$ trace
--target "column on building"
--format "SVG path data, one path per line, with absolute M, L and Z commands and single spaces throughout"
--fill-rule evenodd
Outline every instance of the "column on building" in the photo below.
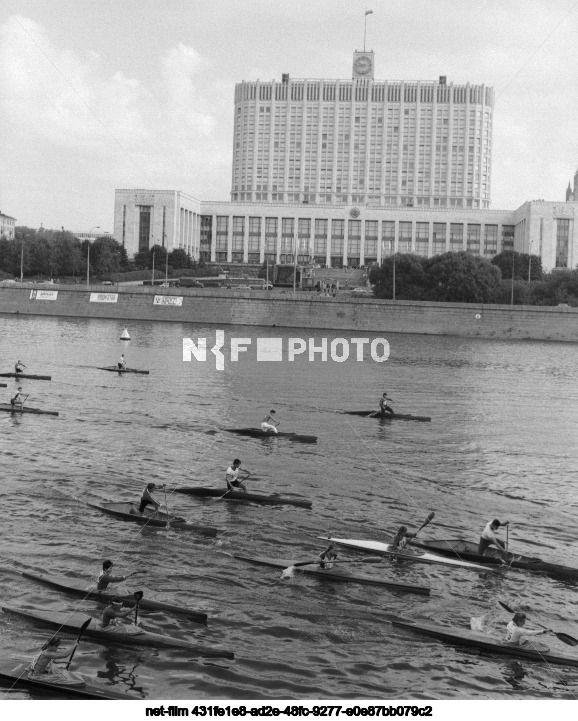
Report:
M 369 265 L 378 262 L 378 229 L 379 224 L 377 220 L 366 220 L 364 223 L 364 232 L 362 240 L 362 244 L 360 260 L 362 265 Z

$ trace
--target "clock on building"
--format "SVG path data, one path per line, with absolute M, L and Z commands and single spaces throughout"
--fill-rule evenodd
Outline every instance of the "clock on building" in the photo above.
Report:
M 373 52 L 360 52 L 362 53 L 355 52 L 353 60 L 353 77 L 361 77 L 365 78 L 369 77 L 373 77 Z

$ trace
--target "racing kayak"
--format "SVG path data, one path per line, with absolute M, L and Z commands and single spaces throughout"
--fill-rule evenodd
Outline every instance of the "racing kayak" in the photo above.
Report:
M 460 539 L 448 539 L 446 540 L 422 540 L 411 543 L 413 545 L 445 555 L 482 564 L 493 565 L 504 565 L 498 550 L 491 547 L 485 550 L 484 555 L 477 554 L 478 544 Z M 505 565 L 515 568 L 535 572 L 541 572 L 552 575 L 578 578 L 578 569 L 558 564 L 546 562 L 538 558 L 518 554 L 508 553 L 508 561 Z
M 136 601 L 132 594 L 115 593 L 111 590 L 103 591 L 96 590 L 96 584 L 60 576 L 55 576 L 26 572 L 22 572 L 23 577 L 46 585 L 57 590 L 85 599 L 90 599 L 107 603 L 113 600 L 123 602 L 125 606 L 135 606 Z M 184 616 L 195 622 L 206 624 L 207 620 L 207 614 L 191 610 L 184 607 L 149 599 L 143 597 L 139 602 L 139 611 L 164 611 L 174 614 Z
M 101 370 L 122 373 L 130 373 L 145 374 L 149 374 L 149 370 L 141 370 L 129 368 L 120 369 L 116 366 L 111 366 L 107 367 L 96 367 Z
M 235 500 L 275 505 L 291 505 L 310 509 L 313 504 L 309 501 L 285 497 L 278 495 L 269 495 L 259 494 L 234 490 L 226 492 L 226 489 L 218 489 L 198 487 L 181 487 L 175 489 L 175 492 L 198 497 L 218 497 L 224 500 Z
M 456 567 L 467 568 L 484 571 L 488 571 L 488 568 L 471 562 L 451 558 L 408 546 L 400 551 L 394 551 L 391 544 L 370 540 L 363 540 L 345 539 L 321 536 L 320 539 L 327 540 L 346 547 L 369 552 L 391 556 L 395 555 L 396 559 L 427 563 L 437 563 Z
M 218 534 L 218 529 L 211 527 L 195 524 L 188 523 L 185 519 L 179 516 L 168 515 L 160 511 L 154 511 L 147 507 L 142 514 L 138 513 L 138 505 L 128 502 L 114 502 L 110 501 L 99 504 L 87 503 L 88 506 L 97 509 L 106 514 L 120 519 L 135 522 L 142 525 L 161 527 L 169 527 L 178 529 L 194 531 L 206 536 L 214 537 Z
M 351 582 L 365 584 L 376 585 L 400 592 L 430 595 L 430 588 L 426 586 L 417 586 L 393 582 L 374 576 L 363 574 L 354 574 L 346 572 L 340 565 L 334 564 L 330 568 L 322 569 L 318 561 L 305 565 L 297 566 L 297 570 L 329 581 L 340 582 Z M 233 553 L 234 558 L 251 563 L 284 569 L 293 566 L 298 561 L 272 559 L 267 557 L 248 557 Z
M 0 373 L 0 377 L 4 377 L 19 378 L 27 379 L 44 380 L 49 381 L 51 380 L 51 376 L 40 375 L 28 374 L 10 372 L 8 373 Z
M 5 387 L 3 388 L 7 387 L 7 384 L 4 383 L 0 383 L 0 387 Z
M 228 432 L 240 435 L 260 438 L 263 437 L 274 437 L 272 438 L 280 437 L 295 441 L 310 443 L 317 443 L 317 436 L 305 435 L 289 432 L 281 432 L 275 433 L 252 428 L 242 428 L 238 429 L 222 429 Z
M 531 647 L 531 643 L 527 646 L 515 645 L 502 641 L 465 629 L 455 629 L 428 623 L 423 623 L 401 618 L 392 619 L 392 626 L 409 629 L 423 635 L 439 639 L 456 645 L 479 649 L 494 653 L 526 658 L 553 664 L 573 666 L 578 666 L 578 657 L 565 655 L 551 652 L 546 646 L 536 644 L 536 649 Z
M 21 407 L 16 404 L 13 407 L 11 403 L 0 403 L 0 411 L 4 411 L 14 413 L 24 413 L 41 414 L 57 416 L 60 414 L 54 411 L 49 411 L 31 407 L 27 406 Z
M 431 421 L 431 417 L 419 416 L 408 414 L 398 414 L 397 412 L 393 415 L 389 413 L 377 412 L 374 408 L 373 410 L 359 411 L 340 411 L 341 413 L 351 415 L 369 417 L 370 415 L 374 418 L 397 420 L 429 422 Z
M 102 628 L 98 619 L 93 619 L 92 623 L 84 630 L 83 636 L 94 639 L 98 642 L 110 642 L 125 645 L 150 646 L 155 647 L 182 648 L 202 657 L 227 658 L 234 658 L 234 654 L 218 647 L 208 648 L 192 642 L 169 636 L 144 630 L 137 626 L 131 625 L 121 625 Z M 85 614 L 70 612 L 61 612 L 48 610 L 38 611 L 3 606 L 2 610 L 6 613 L 15 615 L 44 626 L 56 628 L 60 631 L 66 631 L 78 634 L 82 626 L 91 617 Z M 138 629 L 137 634 L 131 631 Z
M 64 676 L 58 673 L 52 674 L 41 674 L 29 675 L 28 669 L 29 664 L 15 659 L 11 661 L 0 661 L 0 681 L 10 688 L 21 687 L 42 690 L 55 694 L 83 699 L 100 700 L 135 700 L 137 697 L 113 691 L 110 687 L 92 683 L 88 678 L 75 672 L 75 676 L 82 678 L 82 684 L 67 682 Z

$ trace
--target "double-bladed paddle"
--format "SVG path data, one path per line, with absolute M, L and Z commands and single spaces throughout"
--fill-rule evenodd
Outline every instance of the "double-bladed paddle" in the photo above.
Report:
M 138 611 L 140 602 L 144 595 L 142 591 L 137 591 L 133 593 L 133 597 L 135 598 L 136 602 L 135 611 L 135 615 L 134 624 L 137 625 L 138 617 Z
M 578 645 L 578 639 L 575 638 L 563 632 L 557 632 L 542 625 L 534 621 L 533 623 L 538 626 L 554 634 L 559 640 L 568 645 L 573 646 Z M 512 614 L 516 612 L 502 601 L 498 600 L 498 603 L 507 611 Z
M 398 548 L 392 556 L 392 560 L 396 558 L 399 553 L 410 544 L 420 531 L 432 521 L 435 516 L 435 512 L 432 511 L 427 517 L 423 523 L 416 532 L 412 538 L 408 539 L 406 544 L 402 548 Z
M 77 648 L 86 628 L 88 627 L 92 620 L 92 618 L 88 618 L 82 625 L 75 645 L 73 649 L 66 665 L 65 668 L 67 671 L 75 654 Z

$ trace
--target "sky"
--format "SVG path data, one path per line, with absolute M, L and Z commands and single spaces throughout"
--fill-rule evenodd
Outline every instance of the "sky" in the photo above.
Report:
M 514 209 L 529 199 L 564 200 L 566 186 L 578 168 L 578 0 L 476 0 L 276 0 L 8 0 L 0 0 L 0 211 L 17 219 L 17 225 L 86 232 L 95 227 L 112 232 L 115 188 L 146 188 L 180 190 L 201 200 L 230 200 L 234 86 L 244 80 L 280 80 L 283 72 L 294 78 L 351 79 L 352 52 L 363 49 L 365 9 L 374 10 L 367 18 L 367 49 L 375 52 L 376 80 L 435 80 L 442 74 L 452 83 L 487 84 L 495 89 L 492 186 L 492 209 Z

